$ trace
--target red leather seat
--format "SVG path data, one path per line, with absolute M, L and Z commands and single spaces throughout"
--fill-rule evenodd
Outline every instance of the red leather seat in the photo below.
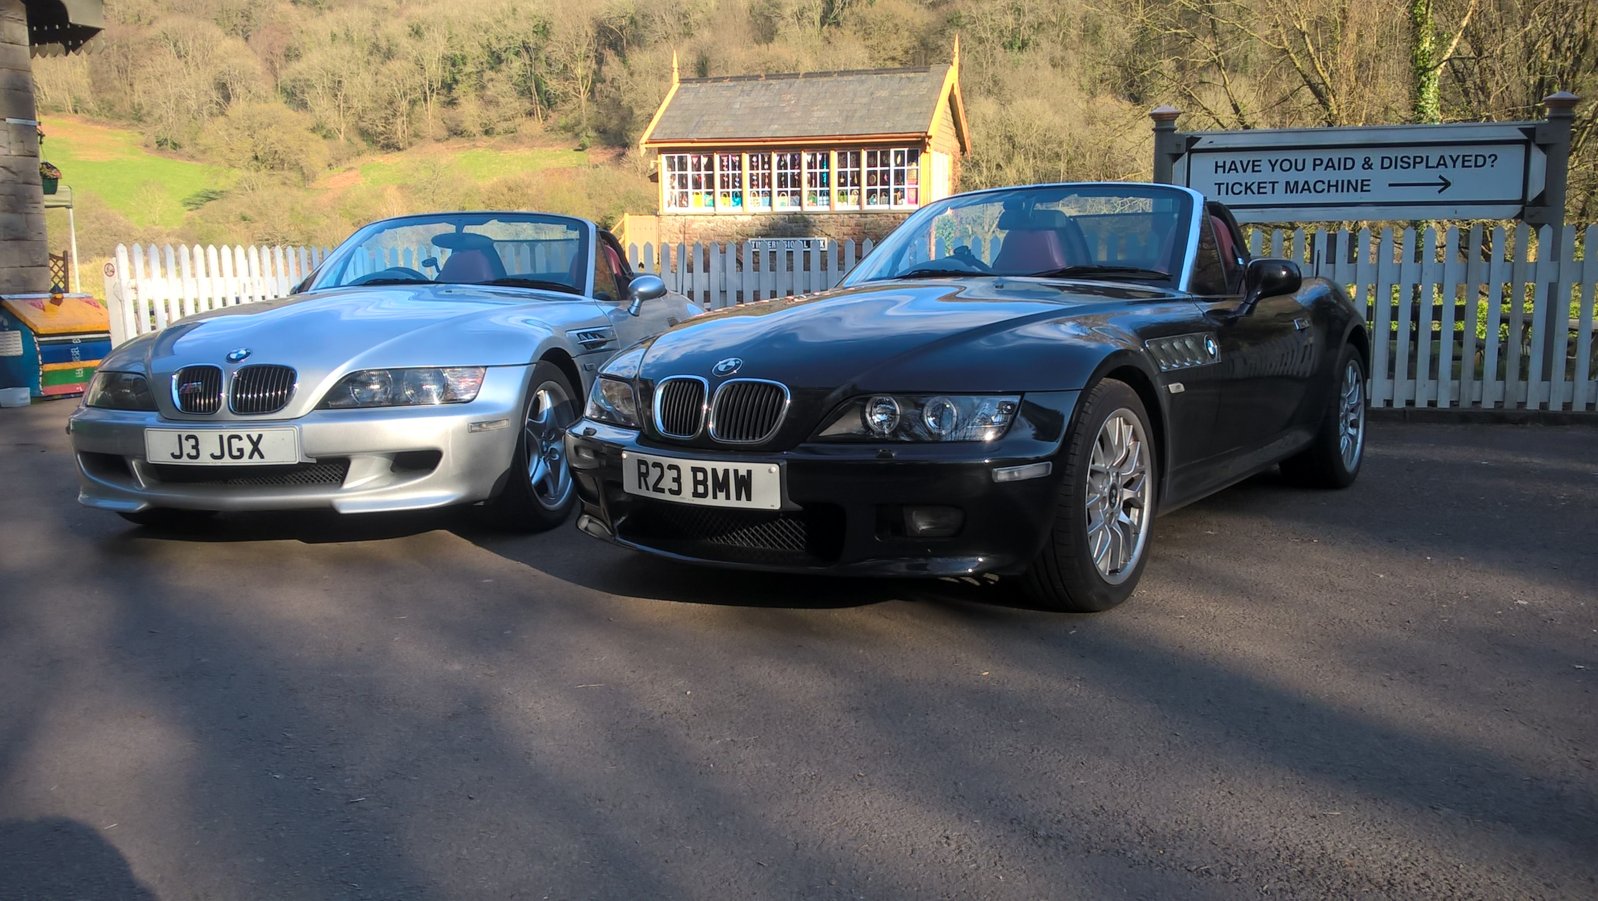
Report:
M 506 273 L 502 262 L 497 253 L 492 250 L 476 249 L 464 249 L 453 251 L 445 261 L 435 281 L 442 282 L 467 283 L 481 283 L 504 277 Z
M 1049 271 L 1064 268 L 1068 263 L 1058 234 L 1055 230 L 1035 229 L 1016 229 L 1008 232 L 1003 239 L 1000 249 L 992 264 L 994 271 L 1003 274 L 1024 274 Z

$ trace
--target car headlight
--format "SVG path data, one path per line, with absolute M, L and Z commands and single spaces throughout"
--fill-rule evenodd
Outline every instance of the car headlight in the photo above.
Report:
M 637 396 L 632 384 L 639 373 L 647 349 L 646 345 L 638 344 L 617 354 L 601 367 L 591 389 L 584 415 L 588 419 L 634 429 L 639 428 Z
M 584 415 L 589 419 L 633 429 L 639 429 L 636 393 L 631 382 L 601 375 L 595 381 L 590 393 Z
M 153 411 L 157 409 L 153 395 L 144 376 L 132 373 L 99 371 L 94 374 L 84 398 L 84 405 L 88 407 L 141 411 Z
M 449 368 L 375 369 L 354 372 L 342 379 L 324 398 L 321 407 L 335 409 L 466 403 L 475 399 L 481 388 L 486 372 L 485 367 L 455 367 Z
M 836 412 L 816 436 L 823 440 L 856 441 L 993 441 L 1003 436 L 1012 423 L 1019 408 L 1020 396 L 974 395 L 898 395 L 878 394 L 851 399 Z

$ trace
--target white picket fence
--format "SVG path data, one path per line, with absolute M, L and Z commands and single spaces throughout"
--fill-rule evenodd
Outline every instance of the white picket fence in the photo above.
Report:
M 328 252 L 326 248 L 273 246 L 147 246 L 118 244 L 105 284 L 113 346 L 142 333 L 158 330 L 189 315 L 234 305 L 285 296 L 319 264 Z
M 1253 256 L 1287 257 L 1300 263 L 1307 273 L 1340 282 L 1366 311 L 1372 334 L 1371 401 L 1382 407 L 1475 408 L 1583 411 L 1598 410 L 1598 355 L 1595 351 L 1595 301 L 1598 297 L 1598 254 L 1592 253 L 1594 230 L 1564 229 L 1556 253 L 1551 229 L 1511 228 L 1381 229 L 1254 229 L 1248 237 Z M 204 310 L 282 296 L 318 265 L 328 251 L 305 247 L 134 247 L 118 246 L 114 274 L 106 280 L 114 343 Z M 634 271 L 660 274 L 671 288 L 710 308 L 819 291 L 832 287 L 873 245 L 845 241 L 799 250 L 758 249 L 749 243 L 628 247 Z

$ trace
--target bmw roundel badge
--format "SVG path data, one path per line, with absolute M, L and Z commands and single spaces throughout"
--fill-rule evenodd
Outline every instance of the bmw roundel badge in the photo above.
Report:
M 724 377 L 729 376 L 737 372 L 740 368 L 743 362 L 741 358 L 733 357 L 724 359 L 715 364 L 712 370 L 713 374 L 719 377 Z
M 242 348 L 242 347 L 226 353 L 226 360 L 231 363 L 238 363 L 248 358 L 252 352 L 249 348 Z

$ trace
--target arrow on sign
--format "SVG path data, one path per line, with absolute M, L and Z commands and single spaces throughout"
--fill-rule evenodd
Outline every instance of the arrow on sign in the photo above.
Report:
M 1394 183 L 1389 183 L 1389 188 L 1412 187 L 1430 187 L 1434 185 L 1438 185 L 1437 193 L 1442 193 L 1452 185 L 1452 181 L 1439 174 L 1437 182 Z

